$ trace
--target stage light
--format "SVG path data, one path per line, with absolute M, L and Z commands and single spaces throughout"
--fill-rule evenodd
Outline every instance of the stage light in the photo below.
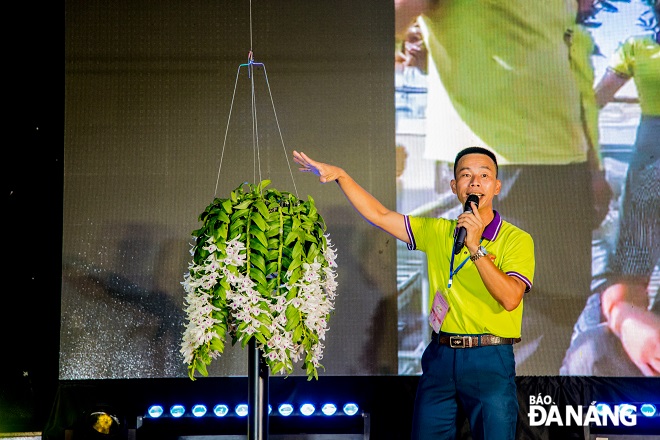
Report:
M 622 415 L 626 416 L 630 416 L 636 414 L 637 410 L 637 406 L 630 404 L 620 404 L 619 407 L 619 413 Z
M 163 406 L 159 405 L 153 405 L 148 408 L 147 412 L 149 416 L 153 418 L 157 418 L 161 416 L 164 412 Z
M 597 403 L 596 406 L 597 413 L 600 415 L 611 414 L 612 412 L 610 405 L 606 403 Z
M 337 409 L 336 405 L 332 403 L 327 403 L 322 406 L 321 411 L 324 415 L 328 416 L 332 416 L 336 413 Z
M 315 412 L 315 408 L 313 404 L 309 403 L 305 403 L 301 405 L 300 410 L 301 414 L 305 416 L 309 416 L 313 414 Z
M 646 404 L 642 404 L 640 410 L 643 415 L 647 417 L 653 417 L 656 413 L 656 409 L 655 405 L 648 403 L 644 403 Z
M 216 404 L 213 409 L 213 413 L 218 417 L 223 417 L 227 415 L 229 411 L 229 409 L 227 405 L 221 404 Z
M 268 414 L 270 415 L 272 412 L 272 405 L 269 404 L 268 407 Z
M 343 411 L 346 415 L 351 416 L 352 416 L 358 413 L 359 409 L 358 405 L 354 403 L 346 403 L 343 407 Z
M 192 411 L 193 416 L 197 417 L 201 417 L 205 415 L 207 411 L 207 410 L 206 406 L 202 404 L 197 404 L 193 406 L 191 411 Z
M 176 404 L 171 407 L 170 408 L 170 415 L 175 418 L 179 418 L 185 414 L 185 409 L 184 405 Z
M 246 404 L 240 404 L 235 407 L 235 412 L 239 417 L 243 417 L 247 416 L 248 412 L 248 405 Z
M 109 413 L 105 411 L 96 411 L 91 413 L 90 414 L 88 420 L 91 428 L 98 433 L 107 435 L 112 434 L 118 430 L 119 422 L 118 418 L 116 415 Z
M 288 403 L 284 403 L 279 405 L 278 410 L 279 414 L 286 417 L 292 414 L 294 410 L 292 405 Z

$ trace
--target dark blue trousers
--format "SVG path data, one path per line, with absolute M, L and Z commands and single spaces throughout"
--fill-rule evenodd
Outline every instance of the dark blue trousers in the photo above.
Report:
M 518 407 L 515 379 L 515 363 L 512 345 L 489 346 L 458 349 L 431 342 L 426 348 L 421 360 L 423 372 L 418 385 L 413 419 L 412 440 L 455 440 L 457 430 L 456 417 L 460 406 L 469 419 L 473 440 L 513 440 L 515 436 Z

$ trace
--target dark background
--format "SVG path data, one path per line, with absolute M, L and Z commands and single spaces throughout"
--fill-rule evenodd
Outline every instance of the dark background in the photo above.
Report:
M 61 3 L 38 2 L 34 3 L 16 3 L 7 8 L 5 32 L 5 40 L 13 42 L 6 47 L 5 70 L 5 111 L 7 139 L 3 147 L 3 178 L 6 207 L 3 211 L 6 245 L 3 260 L 9 265 L 5 273 L 7 283 L 2 295 L 0 330 L 3 346 L 0 364 L 0 432 L 13 427 L 15 431 L 41 430 L 50 411 L 57 387 L 59 341 L 61 267 L 63 154 L 64 150 L 64 68 L 64 49 L 62 45 L 64 26 Z
M 14 5 L 6 17 L 9 32 L 6 83 L 10 99 L 6 103 L 7 135 L 3 162 L 6 190 L 5 226 L 9 244 L 5 256 L 5 275 L 9 281 L 2 297 L 0 328 L 3 336 L 0 387 L 0 432 L 41 431 L 51 423 L 52 438 L 57 438 L 62 428 L 74 426 L 81 409 L 103 402 L 112 403 L 132 417 L 155 397 L 171 398 L 176 395 L 206 395 L 218 390 L 233 390 L 236 394 L 245 389 L 244 378 L 215 378 L 191 384 L 187 379 L 59 380 L 60 334 L 60 311 L 62 284 L 62 242 L 64 193 L 65 85 L 66 54 L 62 42 L 66 26 L 60 3 Z M 288 382 L 277 377 L 271 382 L 274 395 L 300 394 L 340 389 L 355 391 L 363 406 L 374 413 L 374 438 L 406 438 L 417 377 L 364 376 L 360 377 L 329 377 L 317 383 L 296 379 Z M 657 396 L 656 383 L 651 379 L 581 378 L 526 378 L 519 378 L 521 399 L 535 393 L 547 393 L 557 397 L 557 402 L 586 402 L 593 398 L 625 399 L 634 400 Z M 297 115 L 281 116 L 280 120 L 302 125 L 291 130 L 292 144 L 310 145 L 336 134 L 334 125 L 308 128 L 318 114 L 301 110 Z M 337 46 L 348 51 L 356 66 L 361 65 L 364 49 L 339 29 L 334 29 L 331 36 L 344 35 Z M 279 70 L 279 63 L 292 62 L 282 41 L 273 41 L 273 57 L 266 60 L 270 73 Z M 310 179 L 303 193 L 315 191 L 324 192 L 318 199 L 341 201 L 334 187 L 320 188 Z M 379 181 L 379 173 L 393 175 L 394 165 L 390 159 L 391 169 L 380 170 L 372 163 L 366 182 L 377 191 L 389 192 L 387 188 L 378 188 L 373 182 Z M 237 64 L 245 60 L 242 45 L 235 59 L 225 60 L 231 67 L 220 85 L 231 85 Z M 346 24 L 347 29 L 369 31 L 368 13 Z M 352 7 L 350 1 L 327 6 L 326 13 Z M 318 148 L 332 160 L 344 155 L 344 151 Z M 66 416 L 53 421 L 50 413 L 58 410 L 66 412 Z M 267 13 L 286 20 L 275 5 Z M 256 55 L 267 53 L 267 43 L 261 41 Z M 384 145 L 380 154 L 395 154 L 390 144 Z M 215 115 L 218 127 L 223 127 L 225 115 Z M 296 33 L 290 41 L 301 41 L 308 34 Z M 398 414 L 392 402 L 402 402 L 402 411 Z M 381 44 L 388 53 L 393 39 Z M 366 113 L 383 103 L 375 101 Z M 568 435 L 560 434 L 550 438 L 573 438 Z M 190 219 L 193 224 L 198 212 L 191 212 Z M 226 112 L 226 106 L 218 103 L 216 108 Z M 197 129 L 206 130 L 206 125 L 201 122 Z M 293 133 L 306 133 L 301 140 Z M 340 219 L 349 211 L 335 214 Z M 67 2 L 66 9 L 79 2 Z M 306 43 L 296 43 L 301 49 Z M 208 167 L 214 169 L 213 160 Z

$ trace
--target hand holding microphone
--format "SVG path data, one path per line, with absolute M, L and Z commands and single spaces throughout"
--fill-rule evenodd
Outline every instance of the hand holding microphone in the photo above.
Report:
M 460 227 L 457 232 L 455 237 L 454 248 L 454 254 L 459 254 L 465 244 L 465 240 L 467 235 L 467 231 L 465 227 Z M 464 212 L 472 212 L 472 208 L 471 204 L 473 201 L 478 209 L 479 203 L 479 197 L 471 193 L 468 197 L 465 203 Z

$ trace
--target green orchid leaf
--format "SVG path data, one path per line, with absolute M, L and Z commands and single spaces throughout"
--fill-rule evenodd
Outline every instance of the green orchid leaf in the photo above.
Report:
M 208 377 L 208 372 L 206 366 L 206 364 L 202 362 L 196 362 L 195 364 L 195 368 L 202 376 L 207 377 Z
M 232 213 L 234 208 L 233 207 L 231 200 L 227 199 L 223 199 L 221 202 L 221 205 L 225 213 L 230 214 Z
M 284 244 L 284 246 L 289 246 L 293 241 L 298 239 L 298 235 L 296 231 L 292 230 L 291 230 L 286 237 Z
M 267 281 L 264 272 L 258 269 L 253 268 L 250 273 L 251 277 L 257 284 L 262 285 L 267 285 Z
M 267 344 L 267 340 L 266 338 L 262 333 L 258 332 L 254 334 L 255 338 L 262 344 L 264 345 Z
M 267 256 L 268 254 L 268 249 L 257 239 L 251 239 L 250 242 L 250 247 L 254 250 L 260 252 L 262 255 Z
M 216 241 L 216 243 L 222 243 L 226 241 L 228 232 L 228 225 L 229 224 L 225 223 L 219 226 L 215 231 L 213 235 Z
M 217 337 L 214 337 L 211 341 L 211 342 L 210 346 L 212 350 L 215 350 L 219 352 L 223 352 L 224 350 L 224 339 L 225 338 L 221 339 Z
M 296 314 L 286 323 L 285 328 L 287 331 L 291 331 L 295 329 L 298 325 L 300 321 L 300 319 L 299 314 Z
M 232 239 L 241 234 L 243 229 L 246 225 L 247 224 L 245 220 L 241 219 L 237 221 L 234 221 L 230 224 L 230 228 L 228 233 L 228 237 Z
M 265 231 L 267 230 L 267 226 L 266 222 L 259 212 L 253 212 L 250 218 L 258 227 L 261 231 Z
M 256 267 L 263 273 L 269 273 L 266 269 L 266 265 L 265 260 L 261 255 L 254 253 L 253 253 L 250 258 L 250 263 L 254 265 Z
M 294 329 L 293 333 L 293 337 L 292 338 L 294 342 L 296 342 L 300 340 L 302 336 L 303 330 L 304 329 L 300 326 L 298 326 Z
M 260 214 L 264 219 L 268 219 L 270 216 L 269 210 L 263 200 L 257 200 L 254 204 Z
M 270 297 L 273 290 L 270 286 L 269 284 L 263 285 L 265 284 L 256 284 L 255 289 L 264 297 Z
M 304 240 L 308 242 L 317 243 L 318 243 L 318 241 L 316 237 L 310 234 L 306 233 L 304 235 Z
M 229 223 L 230 219 L 228 215 L 224 211 L 218 210 L 216 214 L 216 219 L 221 222 L 227 224 L 225 223 Z
M 230 217 L 230 221 L 233 222 L 242 217 L 246 217 L 250 212 L 250 210 L 246 208 L 240 208 L 236 207 L 237 209 L 232 213 Z
M 302 265 L 302 260 L 300 259 L 294 259 L 288 264 L 287 269 L 289 272 L 293 271 L 298 268 Z M 294 283 L 298 280 L 297 279 L 294 281 L 292 276 L 289 281 L 290 283 Z
M 301 271 L 299 270 L 294 270 L 288 280 L 288 284 L 292 284 L 297 283 L 302 275 Z
M 271 184 L 271 180 L 262 180 L 259 184 L 259 191 L 261 191 Z
M 250 231 L 251 235 L 257 239 L 263 246 L 263 247 L 267 249 L 269 245 L 268 240 L 266 236 L 262 230 L 251 228 Z
M 301 257 L 303 249 L 303 247 L 299 240 L 297 241 L 292 251 L 292 259 L 297 259 Z
M 280 235 L 279 223 L 274 225 L 269 225 L 268 229 L 266 231 L 266 236 L 269 240 L 269 243 L 272 238 L 276 242 L 274 243 L 279 243 L 279 239 L 275 238 Z
M 270 261 L 266 266 L 264 272 L 268 274 L 275 274 L 278 270 L 278 262 L 276 261 Z M 269 260 L 272 260 L 270 257 Z
M 272 320 L 267 316 L 268 310 L 265 310 L 266 313 L 264 313 L 257 315 L 257 320 L 259 321 L 266 326 L 270 325 L 272 322 Z M 265 327 L 263 326 L 262 326 L 260 331 L 264 332 L 263 331 Z
M 275 248 L 276 249 L 269 249 L 268 253 L 267 254 L 267 259 L 270 261 L 277 261 L 279 258 L 279 249 Z

